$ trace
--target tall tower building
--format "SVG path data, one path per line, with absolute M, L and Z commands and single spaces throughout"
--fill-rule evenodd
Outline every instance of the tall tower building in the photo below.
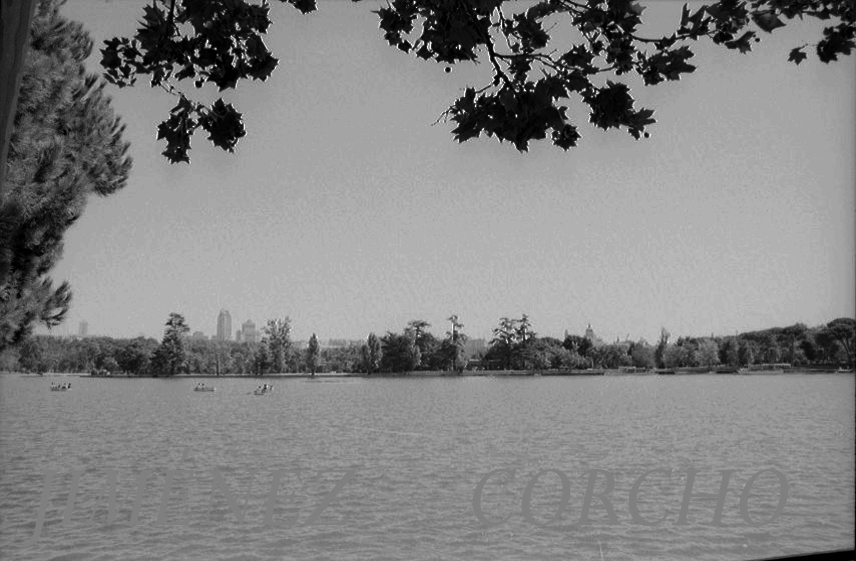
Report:
M 252 320 L 248 320 L 242 324 L 242 341 L 250 343 L 256 343 L 258 340 L 256 328 L 255 324 Z
M 88 334 L 88 322 L 82 320 L 79 324 L 78 332 L 78 336 L 81 337 L 86 337 Z
M 231 328 L 231 315 L 227 310 L 223 309 L 219 313 L 217 323 L 217 332 L 216 339 L 222 341 L 227 341 L 232 339 Z

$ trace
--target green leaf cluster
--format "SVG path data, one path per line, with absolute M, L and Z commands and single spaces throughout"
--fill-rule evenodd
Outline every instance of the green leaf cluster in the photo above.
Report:
M 133 38 L 117 37 L 105 41 L 101 62 L 107 80 L 121 87 L 135 85 L 138 75 L 148 75 L 152 86 L 161 87 L 179 98 L 169 117 L 158 126 L 158 139 L 166 139 L 167 147 L 163 153 L 171 162 L 189 162 L 190 140 L 199 127 L 208 133 L 208 138 L 214 145 L 231 152 L 245 133 L 241 113 L 221 98 L 210 105 L 192 101 L 175 87 L 175 81 L 192 80 L 197 89 L 211 83 L 221 91 L 235 88 L 241 79 L 266 81 L 279 63 L 264 43 L 263 37 L 271 24 L 269 5 L 265 2 L 258 4 L 241 0 L 156 0 L 144 8 L 140 26 Z M 315 1 L 293 0 L 288 2 L 306 14 L 315 9 Z
M 30 31 L 30 44 L 25 61 L 9 150 L 6 183 L 8 191 L 0 203 L 0 349 L 21 342 L 39 322 L 51 328 L 62 322 L 70 306 L 71 290 L 67 282 L 56 286 L 48 275 L 62 255 L 62 238 L 66 230 L 79 218 L 90 195 L 107 196 L 125 186 L 132 163 L 127 153 L 130 144 L 123 141 L 124 124 L 114 115 L 110 99 L 104 92 L 105 83 L 86 71 L 84 62 L 91 52 L 93 44 L 90 36 L 79 23 L 70 21 L 59 14 L 60 1 L 42 0 L 38 5 Z
M 548 139 L 566 151 L 581 139 L 576 125 L 567 119 L 567 107 L 574 102 L 589 106 L 590 122 L 601 129 L 621 128 L 637 139 L 648 135 L 647 127 L 655 123 L 653 109 L 635 109 L 629 85 L 599 77 L 620 77 L 635 72 L 647 86 L 676 80 L 695 71 L 689 43 L 703 39 L 746 54 L 759 39 L 756 29 L 769 34 L 795 17 L 831 20 L 815 46 L 818 59 L 826 63 L 851 53 L 856 41 L 853 0 L 723 0 L 691 9 L 685 4 L 672 34 L 648 38 L 641 33 L 644 8 L 634 0 L 541 0 L 529 6 L 506 0 L 391 0 L 376 12 L 384 39 L 395 48 L 448 66 L 462 62 L 489 62 L 493 72 L 492 82 L 481 88 L 470 87 L 443 115 L 455 124 L 452 134 L 459 143 L 483 135 L 512 143 L 519 151 L 526 151 L 530 141 Z M 240 112 L 220 99 L 211 106 L 188 101 L 171 82 L 192 79 L 197 87 L 213 82 L 220 90 L 234 88 L 241 79 L 266 80 L 278 63 L 261 40 L 271 24 L 267 0 L 257 4 L 249 0 L 156 0 L 144 9 L 141 25 L 134 37 L 107 40 L 101 61 L 108 79 L 121 86 L 133 84 L 139 74 L 149 75 L 153 86 L 161 86 L 179 97 L 179 101 L 159 128 L 158 137 L 168 142 L 164 154 L 172 162 L 187 161 L 191 135 L 200 127 L 207 131 L 212 143 L 230 151 L 245 134 Z M 315 10 L 315 0 L 289 0 L 303 14 Z M 805 58 L 804 46 L 792 50 L 788 59 L 798 64 Z M 575 38 L 567 43 L 554 41 L 555 36 Z

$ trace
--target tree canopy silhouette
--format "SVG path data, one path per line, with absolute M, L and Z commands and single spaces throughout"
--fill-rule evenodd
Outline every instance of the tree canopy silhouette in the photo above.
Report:
M 851 53 L 856 35 L 854 0 L 723 0 L 691 10 L 685 4 L 672 34 L 647 38 L 641 31 L 644 7 L 632 0 L 541 0 L 527 6 L 508 0 L 391 0 L 376 12 L 384 39 L 392 46 L 421 59 L 451 65 L 466 61 L 488 61 L 493 71 L 493 81 L 481 87 L 468 87 L 443 115 L 455 125 L 451 133 L 459 143 L 486 134 L 526 152 L 530 141 L 547 138 L 564 151 L 578 144 L 581 134 L 567 115 L 568 104 L 578 102 L 588 106 L 590 124 L 602 129 L 624 129 L 638 140 L 655 121 L 653 108 L 637 108 L 624 75 L 636 73 L 646 85 L 655 85 L 693 72 L 691 43 L 703 39 L 748 54 L 760 33 L 770 33 L 796 17 L 829 21 L 813 49 L 824 64 Z M 178 101 L 158 129 L 158 139 L 166 140 L 165 156 L 172 162 L 189 162 L 190 140 L 201 127 L 214 145 L 231 152 L 246 132 L 240 111 L 221 98 L 209 105 L 192 100 L 177 85 L 191 80 L 197 88 L 212 83 L 221 91 L 234 88 L 242 79 L 266 80 L 279 63 L 262 40 L 272 24 L 268 0 L 155 0 L 143 8 L 143 17 L 135 35 L 107 40 L 101 62 L 108 80 L 120 86 L 132 86 L 140 75 L 148 76 L 151 84 L 177 96 Z M 316 10 L 316 0 L 279 0 L 306 14 Z M 788 58 L 797 65 L 807 57 L 807 44 L 794 46 Z
M 110 99 L 103 91 L 106 84 L 95 74 L 85 72 L 84 62 L 94 47 L 91 38 L 79 23 L 69 21 L 59 14 L 60 1 L 40 0 L 30 30 L 30 44 L 24 64 L 20 90 L 8 155 L 5 196 L 0 199 L 0 350 L 25 338 L 37 322 L 51 327 L 60 324 L 67 313 L 71 297 L 70 286 L 65 282 L 56 287 L 47 275 L 62 255 L 62 236 L 81 214 L 90 195 L 108 196 L 126 184 L 132 160 L 126 155 L 129 145 L 122 140 L 123 125 L 113 112 Z

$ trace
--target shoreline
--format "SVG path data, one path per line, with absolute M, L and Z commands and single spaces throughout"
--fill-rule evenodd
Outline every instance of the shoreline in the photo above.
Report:
M 645 377 L 668 376 L 741 376 L 803 374 L 813 375 L 818 374 L 855 374 L 854 370 L 803 369 L 801 368 L 769 370 L 747 370 L 731 372 L 717 372 L 713 370 L 707 372 L 687 371 L 680 370 L 665 372 L 648 371 L 642 372 L 623 372 L 619 370 L 572 371 L 531 371 L 509 370 L 483 371 L 466 371 L 462 373 L 435 371 L 417 371 L 397 373 L 374 373 L 370 375 L 361 373 L 318 373 L 314 376 L 307 373 L 289 373 L 267 374 L 260 376 L 240 374 L 215 375 L 211 374 L 181 374 L 174 376 L 127 376 L 123 375 L 101 376 L 93 376 L 87 373 L 48 373 L 43 375 L 18 373 L 2 373 L 33 377 L 72 376 L 83 378 L 145 379 L 253 379 L 257 380 L 268 379 L 284 380 L 289 379 L 315 380 L 332 379 L 366 379 L 393 378 L 397 379 L 454 378 L 528 378 L 548 377 L 552 378 L 605 377 Z

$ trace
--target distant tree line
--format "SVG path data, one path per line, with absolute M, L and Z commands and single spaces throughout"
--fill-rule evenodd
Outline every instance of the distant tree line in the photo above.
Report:
M 432 326 L 424 320 L 411 320 L 401 332 L 389 332 L 379 337 L 372 332 L 363 344 L 321 349 L 314 333 L 306 349 L 299 349 L 291 339 L 290 318 L 269 320 L 263 330 L 263 337 L 258 343 L 209 340 L 188 337 L 189 328 L 180 313 L 169 315 L 161 342 L 151 338 L 120 339 L 105 337 L 67 338 L 34 335 L 19 346 L 0 353 L 0 370 L 34 372 L 87 372 L 149 376 L 170 376 L 178 374 L 235 375 L 262 376 L 266 374 L 308 372 L 403 373 L 421 371 L 460 371 L 468 366 L 492 370 L 545 370 L 640 368 L 747 367 L 761 364 L 828 365 L 853 365 L 856 346 L 856 319 L 840 318 L 812 329 L 801 323 L 722 337 L 680 337 L 672 343 L 665 328 L 655 345 L 644 340 L 603 343 L 577 335 L 567 335 L 564 340 L 536 334 L 528 317 L 500 319 L 486 352 L 469 358 L 463 350 L 467 339 L 457 315 L 449 317 L 449 329 L 441 339 L 427 330 Z
M 316 334 L 312 335 L 306 349 L 299 349 L 291 339 L 291 323 L 289 318 L 268 320 L 262 331 L 264 337 L 258 342 L 239 342 L 197 339 L 188 336 L 190 329 L 182 315 L 173 312 L 166 321 L 162 342 L 149 338 L 120 339 L 107 337 L 64 338 L 41 335 L 31 337 L 19 346 L 0 353 L 0 370 L 34 372 L 93 372 L 97 374 L 123 374 L 133 376 L 170 376 L 178 374 L 239 375 L 261 376 L 274 373 L 319 372 L 405 372 L 417 370 L 462 370 L 467 362 L 462 346 L 467 339 L 457 315 L 449 317 L 450 327 L 444 338 L 440 339 L 427 331 L 431 324 L 423 320 L 413 320 L 399 333 L 389 332 L 381 338 L 371 333 L 364 344 L 321 349 Z
M 799 323 L 788 327 L 780 327 L 723 337 L 681 337 L 670 344 L 668 331 L 662 329 L 659 341 L 653 345 L 642 339 L 635 341 L 628 340 L 601 344 L 579 335 L 567 335 L 563 341 L 552 337 L 538 337 L 532 329 L 528 317 L 524 314 L 521 319 L 501 318 L 482 362 L 484 368 L 530 370 L 602 368 L 613 369 L 624 367 L 649 368 L 681 368 L 727 366 L 736 368 L 762 364 L 788 363 L 792 365 L 829 364 L 854 364 L 854 349 L 856 345 L 856 319 L 838 318 L 824 325 L 811 328 Z
M 142 337 L 127 339 L 105 337 L 61 338 L 41 335 L 32 337 L 16 348 L 6 350 L 0 357 L 0 369 L 33 372 L 94 372 L 104 374 L 125 374 L 135 376 L 168 376 L 187 373 L 216 375 L 221 374 L 261 375 L 272 372 L 293 372 L 303 370 L 305 362 L 290 341 L 290 318 L 269 320 L 263 331 L 265 335 L 260 343 L 254 343 L 195 339 L 187 336 L 190 329 L 182 315 L 173 312 L 166 323 L 163 338 L 160 343 L 156 339 Z
M 463 326 L 456 314 L 447 318 L 451 325 L 442 340 L 427 330 L 432 326 L 427 321 L 419 319 L 410 321 L 401 333 L 387 332 L 383 337 L 377 337 L 374 333 L 370 334 L 360 350 L 360 360 L 352 366 L 354 371 L 368 374 L 377 373 L 401 373 L 417 371 L 462 371 L 466 363 L 466 359 L 463 346 L 468 337 L 462 332 Z

